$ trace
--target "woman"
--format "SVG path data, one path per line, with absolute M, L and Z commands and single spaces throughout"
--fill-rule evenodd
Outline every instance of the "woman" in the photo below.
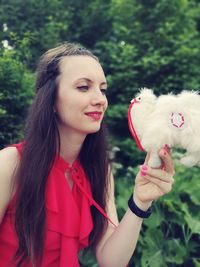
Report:
M 113 177 L 108 165 L 103 118 L 108 105 L 106 96 L 107 84 L 103 70 L 97 58 L 89 51 L 74 44 L 67 43 L 44 53 L 39 63 L 36 85 L 36 95 L 28 117 L 24 142 L 6 148 L 0 151 L 0 258 L 1 266 L 7 266 L 78 267 L 78 251 L 89 246 L 95 249 L 98 263 L 102 267 L 123 267 L 127 265 L 135 249 L 143 218 L 150 216 L 150 208 L 152 201 L 170 191 L 173 183 L 174 168 L 171 158 L 166 149 L 162 149 L 159 153 L 163 163 L 163 169 L 152 169 L 145 164 L 141 168 L 136 178 L 133 193 L 128 202 L 129 207 L 120 223 L 118 222 L 114 200 L 114 188 Z

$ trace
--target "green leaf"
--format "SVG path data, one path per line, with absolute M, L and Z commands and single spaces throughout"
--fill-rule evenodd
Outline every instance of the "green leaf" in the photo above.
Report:
M 194 267 L 200 267 L 200 259 L 193 259 Z

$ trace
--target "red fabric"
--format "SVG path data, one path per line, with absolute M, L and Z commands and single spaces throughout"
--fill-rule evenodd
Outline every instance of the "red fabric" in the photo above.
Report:
M 143 151 L 144 151 L 144 149 L 141 144 L 135 129 L 133 123 L 133 121 L 131 115 L 131 111 L 134 106 L 134 104 L 138 103 L 136 99 L 136 97 L 131 103 L 129 106 L 128 111 L 128 125 L 131 133 L 134 138 L 138 148 Z
M 90 186 L 83 169 L 77 161 L 70 167 L 62 158 L 58 156 L 48 178 L 46 192 L 47 229 L 47 233 L 45 243 L 45 250 L 43 260 L 41 267 L 79 267 L 78 258 L 78 252 L 79 250 L 88 246 L 88 237 L 93 228 L 93 224 L 90 211 L 90 207 L 93 203 Z M 18 244 L 17 238 L 14 230 L 13 219 L 13 209 L 15 201 L 13 199 L 10 203 L 3 219 L 0 229 L 0 266 L 5 267 L 14 267 L 13 263 L 9 264 L 17 248 Z M 65 175 L 66 170 L 69 170 L 72 180 L 74 181 L 72 191 L 70 188 L 66 180 Z M 16 147 L 21 155 L 22 152 L 22 144 L 18 144 Z M 23 267 L 31 267 L 31 264 L 27 264 Z

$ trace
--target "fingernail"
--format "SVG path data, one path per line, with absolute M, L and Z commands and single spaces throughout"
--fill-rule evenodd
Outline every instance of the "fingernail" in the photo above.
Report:
M 142 171 L 147 171 L 148 170 L 148 166 L 144 164 L 140 166 L 140 167 Z

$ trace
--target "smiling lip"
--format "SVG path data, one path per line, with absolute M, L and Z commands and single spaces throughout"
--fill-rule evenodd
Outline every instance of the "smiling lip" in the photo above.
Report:
M 94 120 L 98 121 L 99 120 L 101 119 L 102 113 L 103 112 L 89 112 L 85 113 L 85 114 Z

